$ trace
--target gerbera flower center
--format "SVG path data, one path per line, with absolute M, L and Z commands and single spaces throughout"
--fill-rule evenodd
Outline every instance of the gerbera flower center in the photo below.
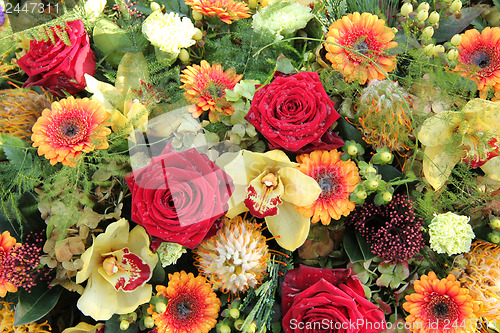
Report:
M 79 130 L 78 126 L 75 124 L 71 123 L 69 124 L 65 124 L 62 126 L 62 130 L 65 136 L 69 137 L 73 137 L 78 134 Z
M 473 63 L 475 64 L 482 69 L 489 67 L 491 63 L 491 61 L 490 57 L 487 53 L 483 52 L 479 52 L 475 54 L 474 55 L 472 59 Z
M 364 55 L 366 55 L 370 50 L 369 46 L 368 45 L 365 40 L 365 37 L 362 37 L 355 42 L 352 47 L 354 50 Z
M 192 305 L 188 300 L 184 300 L 184 301 L 179 302 L 176 306 L 177 315 L 179 319 L 184 319 L 188 318 L 191 313 L 193 312 Z
M 320 197 L 328 197 L 335 194 L 339 192 L 341 185 L 337 180 L 335 176 L 329 173 L 322 173 L 316 179 L 322 191 L 320 195 Z
M 431 297 L 431 300 L 428 305 L 429 318 L 433 319 L 442 320 L 447 319 L 454 320 L 458 313 L 458 308 L 455 302 L 447 295 L 440 295 L 433 293 Z

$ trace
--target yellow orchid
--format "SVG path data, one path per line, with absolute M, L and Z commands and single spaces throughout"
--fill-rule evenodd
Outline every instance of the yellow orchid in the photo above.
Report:
M 122 219 L 109 225 L 104 233 L 99 234 L 94 240 L 93 245 L 82 254 L 81 259 L 84 263 L 82 269 L 76 274 L 76 282 L 81 283 L 88 279 L 85 289 L 77 304 L 82 313 L 96 320 L 107 320 L 114 314 L 124 314 L 132 312 L 140 305 L 149 301 L 152 293 L 152 286 L 146 283 L 151 277 L 159 257 L 149 250 L 150 242 L 149 237 L 143 226 L 137 226 L 129 232 L 129 224 L 127 220 Z
M 425 178 L 436 191 L 444 185 L 455 165 L 461 160 L 468 163 L 473 167 L 481 167 L 487 176 L 500 182 L 500 102 L 493 102 L 477 98 L 468 102 L 460 112 L 444 111 L 425 120 L 418 134 L 418 138 L 424 148 L 423 171 Z
M 112 124 L 111 126 L 114 132 L 120 129 L 124 129 L 128 133 L 136 129 L 146 130 L 148 121 L 148 111 L 145 105 L 137 100 L 133 100 L 128 97 L 134 89 L 137 90 L 141 88 L 141 82 L 147 82 L 148 80 L 145 68 L 147 68 L 147 64 L 142 53 L 137 54 L 127 53 L 122 59 L 118 68 L 115 86 L 108 83 L 102 82 L 87 74 L 84 74 L 86 82 L 86 90 L 93 94 L 92 99 L 97 100 L 104 104 L 106 108 L 111 114 L 110 120 Z
M 226 216 L 232 218 L 247 210 L 254 216 L 265 219 L 268 229 L 276 238 L 277 243 L 283 248 L 292 251 L 302 245 L 308 236 L 310 225 L 310 218 L 305 217 L 296 210 L 295 206 L 303 206 L 312 204 L 319 196 L 321 192 L 321 188 L 315 180 L 296 169 L 299 164 L 290 161 L 286 154 L 279 150 L 274 150 L 264 153 L 256 153 L 245 150 L 235 153 L 224 153 L 216 162 L 233 180 L 235 189 L 229 201 L 229 209 Z
M 95 325 L 91 325 L 87 323 L 83 322 L 78 323 L 75 327 L 66 328 L 62 333 L 99 333 L 104 332 L 104 325 L 103 323 L 99 323 Z

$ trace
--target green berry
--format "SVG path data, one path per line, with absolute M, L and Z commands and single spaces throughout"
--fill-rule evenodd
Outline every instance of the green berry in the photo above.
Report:
M 144 325 L 146 328 L 150 328 L 154 327 L 155 323 L 153 318 L 150 316 L 148 316 L 144 318 Z
M 155 2 L 152 2 L 150 5 L 151 10 L 156 11 L 156 10 L 160 10 L 161 8 L 159 4 Z
M 490 241 L 495 244 L 496 244 L 500 243 L 500 235 L 496 234 L 491 234 L 490 237 Z
M 368 185 L 369 188 L 375 190 L 377 187 L 378 189 L 379 183 L 377 180 L 373 180 L 369 182 Z
M 359 191 L 356 193 L 356 197 L 362 200 L 366 199 L 367 197 L 367 192 L 365 191 Z
M 352 156 L 356 155 L 358 152 L 358 148 L 354 145 L 350 145 L 347 150 L 348 154 Z
M 128 329 L 130 325 L 129 321 L 125 320 L 122 320 L 120 323 L 120 329 L 124 331 Z
M 412 7 L 411 3 L 404 3 L 401 8 L 401 13 L 403 16 L 408 17 L 411 12 L 413 11 L 413 5 Z
M 449 50 L 449 51 L 447 55 L 447 58 L 452 61 L 452 60 L 456 60 L 458 57 L 458 50 L 454 49 L 453 49 Z
M 428 11 L 430 8 L 430 7 L 429 3 L 425 2 L 421 2 L 417 8 L 417 11 L 421 11 L 424 10 Z
M 199 12 L 195 10 L 192 11 L 192 16 L 195 21 L 198 21 L 202 19 L 203 17 L 203 15 Z
M 437 24 L 435 23 L 439 22 L 440 17 L 438 13 L 435 11 L 433 11 L 429 16 L 428 20 L 430 24 Z
M 382 198 L 385 202 L 387 202 L 391 201 L 393 196 L 392 195 L 390 192 L 387 191 L 383 193 Z
M 230 308 L 229 314 L 232 318 L 236 319 L 239 318 L 240 314 L 240 311 L 238 309 L 234 308 L 232 308 L 231 310 Z
M 161 313 L 165 312 L 167 307 L 165 303 L 163 302 L 158 302 L 155 307 L 155 310 L 156 312 L 161 314 Z
M 247 327 L 246 333 L 255 333 L 256 331 L 256 325 L 255 323 L 251 323 L 248 328 Z
M 392 154 L 389 152 L 385 152 L 381 154 L 380 157 L 381 160 L 386 163 L 390 162 L 390 161 L 392 158 Z
M 427 10 L 423 9 L 418 12 L 417 17 L 418 21 L 423 22 L 427 19 L 429 15 Z
M 450 6 L 450 10 L 454 12 L 455 12 L 459 11 L 462 7 L 462 2 L 459 0 L 454 0 Z
M 374 167 L 370 166 L 366 168 L 366 174 L 376 174 L 377 172 L 377 171 Z
M 500 219 L 498 218 L 494 218 L 490 223 L 491 227 L 496 229 L 499 228 L 500 228 Z
M 196 40 L 200 40 L 203 36 L 203 34 L 201 30 L 200 29 L 196 29 L 196 31 L 194 35 L 193 34 L 193 39 Z
M 181 49 L 178 57 L 183 63 L 187 63 L 189 61 L 190 57 L 189 53 L 185 48 Z
M 226 325 L 221 325 L 220 328 L 220 333 L 231 333 L 231 329 L 230 326 Z
M 422 37 L 425 38 L 431 38 L 433 36 L 434 32 L 434 31 L 433 27 L 429 26 L 425 28 L 424 28 L 422 32 Z
M 450 41 L 453 46 L 458 46 L 461 42 L 462 38 L 461 35 L 457 34 L 455 34 L 451 39 Z

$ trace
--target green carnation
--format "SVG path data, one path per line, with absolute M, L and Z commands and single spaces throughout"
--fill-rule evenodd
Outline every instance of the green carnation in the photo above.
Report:
M 162 242 L 156 251 L 159 257 L 162 267 L 165 267 L 176 263 L 177 261 L 183 254 L 187 252 L 183 246 L 176 243 Z
M 305 27 L 310 19 L 314 17 L 310 8 L 294 1 L 285 2 L 283 1 L 277 1 L 262 9 L 253 16 L 252 28 L 257 32 L 261 33 L 266 32 L 276 36 L 277 41 L 283 39 L 283 35 L 291 34 Z
M 431 248 L 438 253 L 447 253 L 448 255 L 452 255 L 467 252 L 470 250 L 472 240 L 475 236 L 471 226 L 468 222 L 470 218 L 466 216 L 461 216 L 450 212 L 443 214 L 435 215 L 429 226 L 430 244 Z

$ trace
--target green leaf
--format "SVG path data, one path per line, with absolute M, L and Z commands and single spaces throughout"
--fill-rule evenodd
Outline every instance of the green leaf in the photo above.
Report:
M 456 19 L 454 15 L 445 18 L 440 20 L 439 24 L 439 28 L 434 33 L 433 37 L 436 41 L 438 43 L 450 40 L 454 35 L 460 33 L 471 24 L 472 21 L 482 13 L 483 8 L 475 7 L 471 7 L 469 8 L 463 8 L 461 11 L 461 15 L 460 19 Z
M 15 311 L 15 317 L 14 326 L 32 323 L 39 320 L 52 310 L 58 301 L 62 291 L 62 287 L 58 286 L 49 289 L 47 285 L 39 284 L 32 288 L 30 292 L 22 289 L 19 293 L 19 296 Z
M 280 54 L 276 62 L 276 66 L 275 71 L 287 74 L 295 73 L 296 71 L 290 60 L 287 58 L 282 54 Z
M 115 314 L 108 320 L 105 323 L 104 333 L 115 333 L 119 332 L 122 333 L 134 333 L 139 332 L 139 327 L 137 323 L 138 322 L 133 323 L 132 322 L 127 330 L 121 330 L 120 327 L 120 315 Z
M 351 262 L 353 263 L 361 261 L 366 261 L 376 256 L 371 252 L 370 247 L 361 235 L 353 228 L 347 227 L 344 232 L 344 247 L 347 254 Z
M 0 133 L 0 148 L 2 149 L 8 160 L 15 164 L 19 164 L 23 163 L 26 159 L 26 152 L 29 145 L 23 140 L 19 138 L 13 136 L 7 135 Z
M 390 165 L 378 165 L 377 168 L 378 169 L 378 173 L 382 176 L 382 180 L 389 182 L 394 179 L 398 178 L 402 179 L 405 178 L 403 174 L 397 169 L 394 167 Z
M 413 36 L 408 35 L 402 30 L 400 30 L 395 36 L 394 41 L 398 43 L 398 45 L 394 48 L 387 50 L 386 53 L 389 56 L 393 56 L 402 53 L 404 53 L 412 49 L 418 48 L 422 47 L 421 46 L 417 39 Z
M 362 146 L 363 148 L 367 148 L 367 143 L 362 139 L 363 137 L 362 133 L 354 126 L 347 121 L 344 117 L 340 117 L 337 121 L 338 125 L 335 129 L 336 131 L 338 129 L 340 136 L 341 137 L 346 140 L 352 140 L 356 142 Z

